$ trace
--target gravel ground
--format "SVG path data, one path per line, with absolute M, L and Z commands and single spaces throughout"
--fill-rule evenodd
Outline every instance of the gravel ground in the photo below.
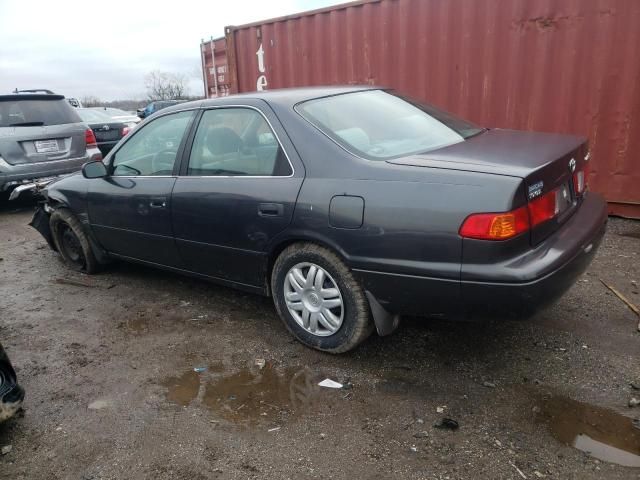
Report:
M 627 407 L 629 398 L 640 395 L 630 384 L 640 384 L 640 336 L 637 317 L 600 282 L 601 278 L 640 305 L 640 223 L 612 218 L 606 238 L 589 270 L 557 304 L 525 322 L 456 323 L 406 318 L 393 337 L 373 337 L 350 355 L 332 356 L 307 349 L 289 337 L 270 300 L 139 266 L 115 263 L 97 276 L 82 276 L 65 268 L 37 232 L 28 227 L 31 205 L 0 207 L 0 337 L 27 392 L 24 413 L 0 426 L 0 446 L 12 445 L 11 452 L 0 456 L 0 477 L 38 479 L 237 479 L 260 478 L 289 479 L 470 479 L 639 479 L 640 470 L 597 459 L 570 445 L 579 433 L 583 441 L 600 442 L 582 449 L 621 463 L 640 460 L 640 430 L 631 426 L 640 409 Z M 346 388 L 335 390 L 316 386 L 325 377 L 344 383 Z M 457 421 L 458 429 L 438 428 L 446 417 Z

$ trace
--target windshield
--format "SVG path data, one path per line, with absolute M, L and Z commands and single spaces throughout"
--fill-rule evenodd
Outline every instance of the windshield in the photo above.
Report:
M 316 99 L 301 103 L 295 108 L 300 114 L 323 132 L 350 152 L 358 156 L 372 160 L 385 160 L 413 154 L 422 153 L 464 141 L 466 139 L 483 131 L 481 128 L 430 106 L 418 104 L 393 94 L 380 90 L 369 90 Z
M 111 122 L 112 120 L 110 116 L 103 112 L 94 110 L 82 109 L 77 109 L 78 113 L 84 122 L 94 123 L 95 122 Z
M 0 127 L 21 126 L 44 126 L 77 123 L 81 121 L 77 114 L 75 109 L 68 104 L 65 100 L 49 100 L 14 99 L 6 101 L 0 101 Z

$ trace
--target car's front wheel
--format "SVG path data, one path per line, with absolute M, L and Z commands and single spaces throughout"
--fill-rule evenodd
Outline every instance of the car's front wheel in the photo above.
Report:
M 278 257 L 273 268 L 271 281 L 272 293 L 277 311 L 291 333 L 304 344 L 313 348 L 332 353 L 343 353 L 354 348 L 368 337 L 373 330 L 368 303 L 363 290 L 343 261 L 334 253 L 327 249 L 318 245 L 307 243 L 289 245 Z
M 80 222 L 68 209 L 61 208 L 53 211 L 50 217 L 50 229 L 55 246 L 65 264 L 74 270 L 89 273 L 95 273 L 98 269 L 98 263 L 92 249 L 88 236 L 84 231 Z

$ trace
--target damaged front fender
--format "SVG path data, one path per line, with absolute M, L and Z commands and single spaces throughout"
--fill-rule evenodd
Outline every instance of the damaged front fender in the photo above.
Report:
M 38 231 L 45 239 L 49 245 L 53 250 L 57 250 L 54 242 L 50 228 L 49 219 L 49 214 L 46 210 L 50 208 L 48 205 L 44 204 L 38 207 L 29 225 Z

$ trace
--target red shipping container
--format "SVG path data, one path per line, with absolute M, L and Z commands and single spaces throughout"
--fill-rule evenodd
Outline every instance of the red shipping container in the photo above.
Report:
M 229 88 L 231 92 L 246 92 L 258 89 L 335 84 L 371 84 L 387 86 L 443 108 L 483 126 L 579 134 L 590 137 L 592 158 L 590 188 L 605 194 L 612 213 L 640 219 L 640 0 L 365 0 L 226 29 L 226 56 L 228 60 Z

